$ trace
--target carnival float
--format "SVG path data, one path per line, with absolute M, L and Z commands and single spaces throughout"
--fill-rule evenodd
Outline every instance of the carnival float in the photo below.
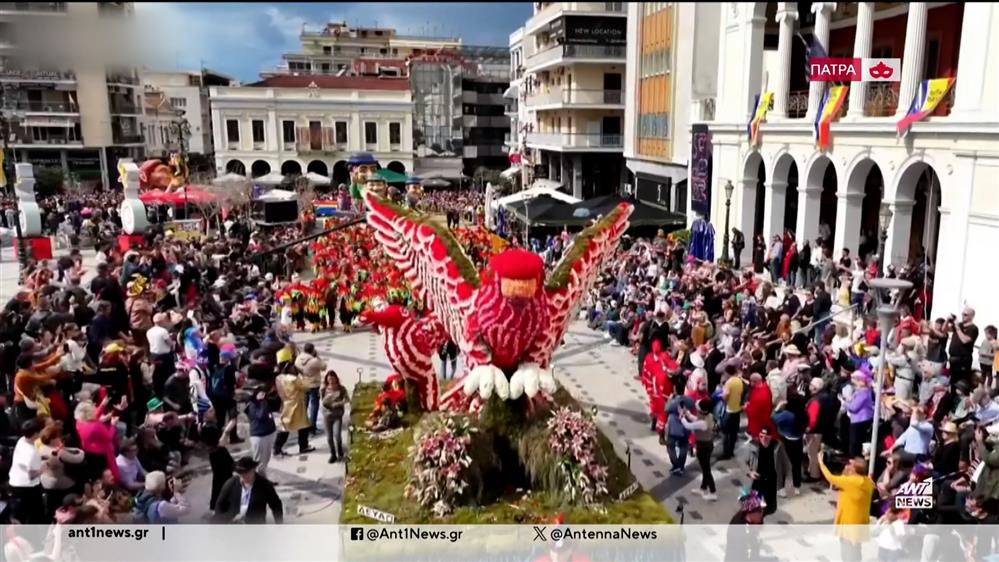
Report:
M 360 318 L 379 329 L 393 373 L 387 382 L 356 384 L 351 409 L 351 445 L 342 519 L 346 524 L 378 521 L 405 523 L 540 523 L 561 510 L 578 523 L 669 522 L 670 518 L 655 499 L 640 489 L 629 468 L 595 424 L 595 412 L 585 411 L 554 379 L 553 353 L 560 345 L 579 301 L 592 285 L 601 266 L 613 255 L 628 225 L 631 206 L 624 203 L 578 235 L 561 262 L 548 274 L 539 255 L 519 248 L 508 248 L 471 259 L 455 234 L 430 217 L 390 201 L 381 193 L 365 189 L 360 194 L 370 234 L 385 258 L 397 266 L 417 308 L 381 300 Z M 433 359 L 441 345 L 451 339 L 464 356 L 465 372 L 447 386 L 438 381 Z

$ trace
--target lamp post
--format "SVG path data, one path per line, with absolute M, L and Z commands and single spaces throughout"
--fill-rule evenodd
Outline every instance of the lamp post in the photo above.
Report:
M 885 263 L 885 258 L 884 254 L 888 235 L 888 230 L 891 224 L 893 214 L 887 202 L 882 202 L 879 213 L 879 222 L 880 230 L 878 256 L 878 268 L 879 274 L 883 275 Z
M 869 476 L 873 478 L 874 468 L 877 457 L 877 446 L 880 422 L 881 422 L 880 405 L 885 373 L 885 365 L 887 361 L 888 340 L 890 332 L 898 315 L 897 301 L 899 296 L 912 287 L 912 283 L 904 280 L 880 277 L 870 281 L 869 285 L 874 291 L 880 330 L 881 345 L 876 380 L 874 387 L 874 411 L 870 449 Z M 895 291 L 895 297 L 890 296 Z
M 730 217 L 731 197 L 734 190 L 734 186 L 730 180 L 727 180 L 724 188 L 726 199 L 725 226 L 723 240 L 723 246 L 721 259 L 721 263 L 727 267 L 730 262 L 729 246 L 730 244 Z

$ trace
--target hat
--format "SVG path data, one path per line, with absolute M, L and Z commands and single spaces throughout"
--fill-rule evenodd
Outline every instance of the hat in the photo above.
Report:
M 857 370 L 852 373 L 851 377 L 854 379 L 858 379 L 866 384 L 871 384 L 872 378 L 870 374 L 861 370 Z
M 942 425 L 941 432 L 945 433 L 958 434 L 958 426 L 953 422 L 949 421 Z
M 273 273 L 269 272 L 264 275 L 265 280 L 269 282 L 274 280 L 274 276 Z
M 783 353 L 787 355 L 801 355 L 801 353 L 795 344 L 790 344 L 784 348 Z
M 153 397 L 148 400 L 146 404 L 147 411 L 153 411 L 163 406 L 163 401 L 157 397 Z
M 102 353 L 107 354 L 111 354 L 120 353 L 126 349 L 117 342 L 110 342 L 102 351 Z
M 241 474 L 255 470 L 259 463 L 249 456 L 243 456 L 234 463 L 234 472 Z
M 702 399 L 697 402 L 697 407 L 699 412 L 704 414 L 711 412 L 712 408 L 712 401 L 709 399 Z

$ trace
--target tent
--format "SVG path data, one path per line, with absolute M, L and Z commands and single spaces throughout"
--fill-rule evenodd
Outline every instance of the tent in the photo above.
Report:
M 650 226 L 682 228 L 686 223 L 686 215 L 675 213 L 640 200 L 628 198 L 615 194 L 603 196 L 580 202 L 572 206 L 572 217 L 564 223 L 557 223 L 558 225 L 577 226 L 587 225 L 590 221 L 607 214 L 621 203 L 626 202 L 633 205 L 634 209 L 629 219 L 630 225 L 634 227 Z
M 399 173 L 387 168 L 382 168 L 376 172 L 376 175 L 382 178 L 387 183 L 405 183 L 408 177 L 404 174 Z
M 305 177 L 312 185 L 325 186 L 330 185 L 331 181 L 329 177 L 319 174 L 315 172 L 308 172 Z
M 572 205 L 559 199 L 546 195 L 515 201 L 502 206 L 514 213 L 519 219 L 531 225 L 549 224 L 551 220 L 565 220 L 571 217 Z
M 535 180 L 531 185 L 530 188 L 539 188 L 555 190 L 559 190 L 563 184 L 560 182 L 543 178 Z
M 267 174 L 253 179 L 254 183 L 265 185 L 279 185 L 284 182 L 285 176 L 277 172 L 271 172 Z
M 500 173 L 500 176 L 505 179 L 511 179 L 517 175 L 521 172 L 521 166 L 517 165 L 513 165 Z
M 289 201 L 297 198 L 297 194 L 291 191 L 280 189 L 273 189 L 261 195 L 256 199 L 259 201 Z
M 221 185 L 245 182 L 248 181 L 248 178 L 242 175 L 230 172 L 218 177 L 212 181 L 213 185 Z
M 529 189 L 523 190 L 499 199 L 494 202 L 494 206 L 505 206 L 523 200 L 531 199 L 543 196 L 550 197 L 566 203 L 573 204 L 580 202 L 580 200 L 559 190 L 546 187 L 532 187 Z

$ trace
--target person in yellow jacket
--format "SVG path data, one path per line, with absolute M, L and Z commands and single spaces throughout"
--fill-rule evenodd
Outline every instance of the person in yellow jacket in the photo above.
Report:
M 315 450 L 315 447 L 309 446 L 309 423 L 306 411 L 305 396 L 309 385 L 303 378 L 295 374 L 279 374 L 274 381 L 278 395 L 282 401 L 280 417 L 283 428 L 278 432 L 274 446 L 274 456 L 287 456 L 283 449 L 292 431 L 297 432 L 299 450 L 299 454 L 304 454 Z
M 845 561 L 861 561 L 861 545 L 869 536 L 870 515 L 872 496 L 876 487 L 874 482 L 867 474 L 867 463 L 863 458 L 857 457 L 848 462 L 841 475 L 833 475 L 825 465 L 820 450 L 819 467 L 825 479 L 840 490 L 834 519 L 841 542 L 841 558 Z

